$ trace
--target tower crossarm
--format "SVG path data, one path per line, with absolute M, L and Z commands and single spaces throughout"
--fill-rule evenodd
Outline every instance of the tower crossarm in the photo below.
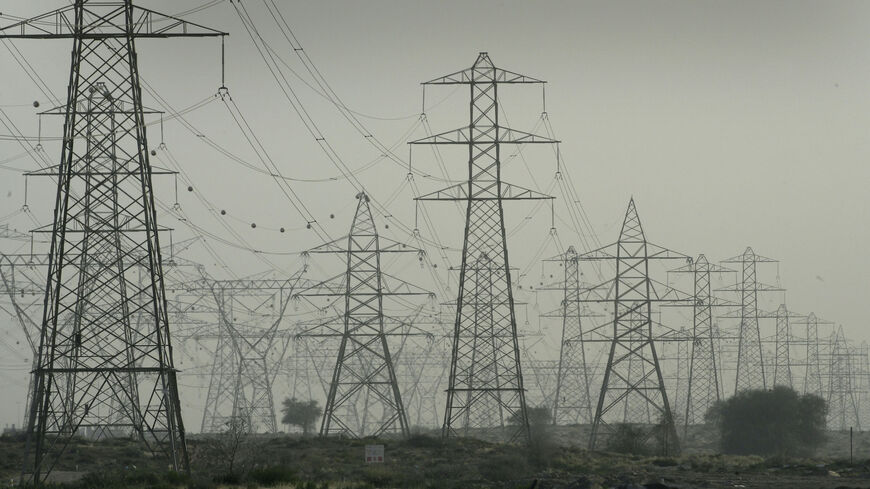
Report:
M 475 63 L 472 67 L 462 70 L 440 77 L 422 83 L 422 85 L 449 85 L 483 83 L 496 83 L 500 84 L 507 83 L 540 84 L 545 84 L 545 81 L 500 68 L 494 67 L 489 57 L 487 52 L 481 52 L 478 57 Z
M 688 302 L 693 300 L 691 295 L 650 278 L 649 281 L 649 292 L 650 296 L 647 300 L 651 302 L 672 303 Z M 611 279 L 596 285 L 581 289 L 583 296 L 578 300 L 581 302 L 588 302 L 592 303 L 599 302 L 611 302 L 615 299 L 613 295 L 617 284 L 617 279 Z M 619 284 L 624 289 L 622 293 L 631 293 L 632 287 L 626 288 L 626 284 Z
M 408 143 L 413 145 L 422 144 L 468 144 L 472 143 L 479 144 L 491 143 L 518 144 L 548 144 L 559 143 L 560 141 L 546 136 L 538 135 L 519 130 L 497 125 L 486 125 L 484 126 L 468 126 L 443 132 L 412 141 Z
M 58 9 L 0 28 L 0 38 L 17 39 L 91 39 L 126 38 L 131 35 L 138 38 L 205 37 L 225 36 L 229 33 L 220 31 L 148 9 L 136 6 L 128 10 L 124 1 L 88 2 L 82 10 L 82 21 L 80 31 L 77 27 L 75 4 Z M 128 22 L 128 15 L 132 16 L 132 22 Z
M 578 260 L 587 261 L 618 260 L 619 252 L 620 243 L 613 243 L 578 255 Z M 685 260 L 690 264 L 692 260 L 691 256 L 647 242 L 646 244 L 647 254 L 647 259 L 674 259 Z
M 452 201 L 483 200 L 547 200 L 554 199 L 554 197 L 529 189 L 503 182 L 478 180 L 471 185 L 474 189 L 472 195 L 469 195 L 469 183 L 458 184 L 415 198 L 415 200 L 428 201 Z
M 425 250 L 416 247 L 408 244 L 390 239 L 380 235 L 378 236 L 380 248 L 376 251 L 379 253 L 412 253 L 425 254 Z M 343 236 L 303 252 L 303 255 L 316 254 L 326 254 L 330 253 L 339 254 L 347 254 L 347 248 L 348 236 Z

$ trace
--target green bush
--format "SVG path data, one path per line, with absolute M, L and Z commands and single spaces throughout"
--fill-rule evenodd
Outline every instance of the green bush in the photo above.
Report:
M 812 394 L 800 395 L 789 387 L 778 386 L 771 390 L 755 390 L 743 391 L 731 398 L 714 405 L 707 414 L 707 421 L 716 425 L 719 431 L 721 448 L 724 453 L 746 455 L 750 454 L 782 457 L 811 456 L 825 440 L 825 431 L 827 407 L 823 399 Z
M 282 424 L 299 426 L 303 431 L 303 435 L 307 435 L 314 427 L 317 420 L 322 415 L 322 410 L 319 406 L 316 400 L 301 401 L 294 398 L 286 398 L 283 402 L 282 413 L 283 411 Z

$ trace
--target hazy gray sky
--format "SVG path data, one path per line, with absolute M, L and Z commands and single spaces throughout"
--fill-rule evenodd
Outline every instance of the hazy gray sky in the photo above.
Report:
M 746 246 L 781 261 L 779 269 L 789 308 L 843 324 L 848 337 L 868 340 L 863 306 L 870 294 L 870 262 L 864 245 L 869 242 L 870 126 L 870 3 L 859 1 L 672 1 L 626 2 L 364 1 L 277 2 L 302 46 L 347 106 L 358 113 L 366 129 L 406 159 L 405 141 L 426 135 L 416 124 L 421 108 L 420 82 L 470 66 L 480 51 L 487 51 L 498 66 L 547 80 L 547 111 L 581 202 L 603 244 L 615 241 L 628 198 L 634 195 L 649 240 L 694 256 L 704 252 L 713 262 L 740 254 Z M 229 211 L 224 221 L 259 250 L 293 253 L 319 244 L 272 179 L 229 160 L 175 121 L 165 121 L 165 142 L 187 173 L 179 182 L 179 202 L 192 221 L 209 233 L 239 243 L 219 224 L 218 208 Z M 227 84 L 233 99 L 283 173 L 299 179 L 329 179 L 338 173 L 307 131 L 273 79 L 228 1 L 191 15 L 189 20 L 231 32 L 227 42 Z M 140 40 L 138 47 L 142 77 L 177 110 L 213 96 L 220 83 L 220 49 L 217 40 Z M 287 77 L 307 111 L 350 168 L 360 169 L 379 155 L 328 102 L 286 70 Z M 342 179 L 290 184 L 333 238 L 344 234 L 353 214 L 354 188 Z M 14 61 L 8 50 L 0 45 L 0 105 L 27 135 L 37 134 L 32 100 L 52 105 Z M 396 219 L 413 227 L 414 207 L 401 165 L 383 160 L 358 175 L 379 202 L 390 202 L 391 219 L 379 215 L 379 225 Z M 260 164 L 221 100 L 217 99 L 186 116 L 198 131 L 260 168 Z M 70 46 L 69 41 L 17 41 L 16 45 L 57 96 L 65 94 Z M 467 121 L 467 91 L 442 88 L 427 92 L 427 119 L 436 133 L 462 125 Z M 508 180 L 546 191 L 557 170 L 551 149 L 529 148 L 506 169 Z M 515 267 L 539 271 L 531 262 L 550 226 L 550 212 L 544 207 L 508 242 Z M 541 112 L 540 88 L 512 87 L 500 93 L 509 124 L 524 131 L 535 127 Z M 263 37 L 288 66 L 310 81 L 306 70 L 277 29 L 262 1 L 243 2 Z M 23 202 L 24 180 L 16 169 L 35 169 L 33 161 L 25 156 L 0 166 L 0 217 L 14 212 Z M 462 221 L 450 204 L 427 204 L 445 246 L 461 247 Z M 269 265 L 250 253 L 211 240 L 239 276 L 262 271 Z M 54 190 L 48 180 L 30 183 L 29 205 L 40 224 L 50 222 Z M 66 3 L 40 0 L 5 2 L 2 14 L 29 17 Z M 442 151 L 451 179 L 461 179 L 467 163 L 463 150 Z M 557 228 L 564 245 L 579 243 L 561 203 L 556 202 Z M 144 6 L 172 14 L 208 2 L 139 2 Z M 414 167 L 441 176 L 430 150 L 414 152 Z M 529 216 L 533 206 L 520 202 L 507 206 L 509 228 Z M 156 178 L 158 197 L 169 206 L 175 201 L 171 177 Z M 193 235 L 185 225 L 163 212 L 163 224 L 176 228 L 175 241 Z M 0 139 L 0 162 L 22 152 L 17 142 Z M 282 269 L 295 269 L 298 255 L 264 255 Z M 446 186 L 442 180 L 416 177 L 422 193 Z M 57 136 L 61 121 L 43 120 L 43 136 Z M 44 142 L 48 156 L 55 163 L 60 155 L 57 141 Z M 211 211 L 184 188 L 189 184 L 215 207 Z M 19 214 L 9 223 L 26 230 L 34 224 Z M 149 128 L 150 146 L 159 144 L 159 126 Z M 764 281 L 775 281 L 776 267 L 761 272 Z M 383 233 L 404 240 L 396 224 Z M 151 163 L 170 166 L 163 151 Z M 145 105 L 160 106 L 147 93 Z M 459 263 L 458 253 L 450 252 L 452 264 Z

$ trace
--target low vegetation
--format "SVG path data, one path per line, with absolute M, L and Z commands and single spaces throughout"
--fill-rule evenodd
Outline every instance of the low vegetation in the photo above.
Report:
M 288 398 L 283 401 L 282 412 L 282 424 L 294 426 L 297 426 L 303 430 L 303 435 L 308 435 L 314 428 L 316 421 L 321 418 L 322 410 L 316 400 L 301 401 L 295 398 Z
M 812 394 L 802 395 L 787 387 L 778 386 L 770 390 L 754 390 L 744 391 L 715 405 L 707 414 L 708 421 L 717 427 L 720 435 L 720 445 L 722 453 L 745 455 L 751 454 L 781 457 L 811 456 L 824 444 L 827 407 L 823 399 Z
M 848 462 L 848 433 L 834 433 L 814 459 L 712 454 L 712 450 L 696 445 L 680 456 L 585 451 L 589 426 L 553 426 L 546 408 L 533 409 L 528 413 L 532 436 L 530 445 L 506 445 L 471 439 L 441 439 L 436 431 L 415 434 L 407 439 L 358 440 L 287 435 L 253 435 L 231 426 L 220 436 L 193 435 L 188 438 L 192 469 L 191 476 L 168 472 L 165 462 L 148 454 L 139 443 L 120 439 L 99 441 L 75 440 L 68 449 L 69 457 L 55 470 L 75 477 L 57 489 L 252 489 L 263 488 L 292 489 L 371 489 L 375 488 L 412 489 L 527 489 L 536 484 L 536 489 L 606 489 L 625 487 L 687 488 L 692 487 L 803 488 L 870 487 L 870 461 L 856 458 L 855 465 Z M 23 438 L 0 438 L 0 489 L 19 473 L 24 442 Z M 365 444 L 385 444 L 385 463 L 364 463 Z M 870 433 L 856 435 L 855 453 L 870 453 Z M 711 428 L 697 427 L 694 437 L 717 441 Z M 819 454 L 837 454 L 839 461 Z

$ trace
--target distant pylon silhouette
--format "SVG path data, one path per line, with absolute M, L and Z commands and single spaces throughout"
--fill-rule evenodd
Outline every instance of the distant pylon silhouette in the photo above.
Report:
M 553 401 L 553 424 L 591 423 L 593 414 L 590 392 L 590 383 L 583 338 L 583 332 L 581 316 L 583 307 L 580 297 L 580 276 L 578 255 L 574 247 L 570 246 L 561 258 L 564 271 L 564 294 L 561 306 L 562 330 L 555 399 Z
M 829 386 L 827 402 L 828 406 L 827 429 L 838 430 L 846 430 L 853 426 L 857 431 L 861 429 L 860 420 L 858 414 L 858 408 L 853 381 L 853 355 L 848 346 L 841 326 L 834 331 L 831 341 Z
M 819 396 L 823 396 L 821 372 L 821 361 L 819 353 L 818 320 L 814 313 L 810 313 L 807 318 L 806 327 L 806 366 L 804 384 L 804 394 L 813 394 Z
M 776 346 L 773 380 L 772 384 L 786 386 L 790 388 L 794 385 L 792 383 L 791 360 L 790 353 L 791 337 L 789 321 L 789 312 L 785 304 L 781 304 L 776 312 L 776 329 L 775 348 Z
M 774 260 L 755 254 L 751 247 L 747 247 L 743 254 L 729 259 L 722 262 L 740 264 L 740 281 L 732 287 L 724 290 L 736 291 L 740 296 L 738 347 L 735 386 L 735 393 L 742 390 L 757 389 L 766 389 L 767 383 L 765 372 L 759 320 L 758 299 L 759 292 L 778 290 L 782 289 L 761 284 L 757 278 L 757 263 L 776 262 Z
M 726 268 L 711 264 L 702 253 L 694 262 L 672 271 L 679 273 L 690 273 L 693 278 L 693 329 L 691 337 L 685 410 L 685 427 L 703 422 L 707 411 L 721 398 L 720 379 L 717 357 L 718 338 L 713 327 L 713 308 L 716 302 L 711 290 L 711 272 L 731 272 Z

